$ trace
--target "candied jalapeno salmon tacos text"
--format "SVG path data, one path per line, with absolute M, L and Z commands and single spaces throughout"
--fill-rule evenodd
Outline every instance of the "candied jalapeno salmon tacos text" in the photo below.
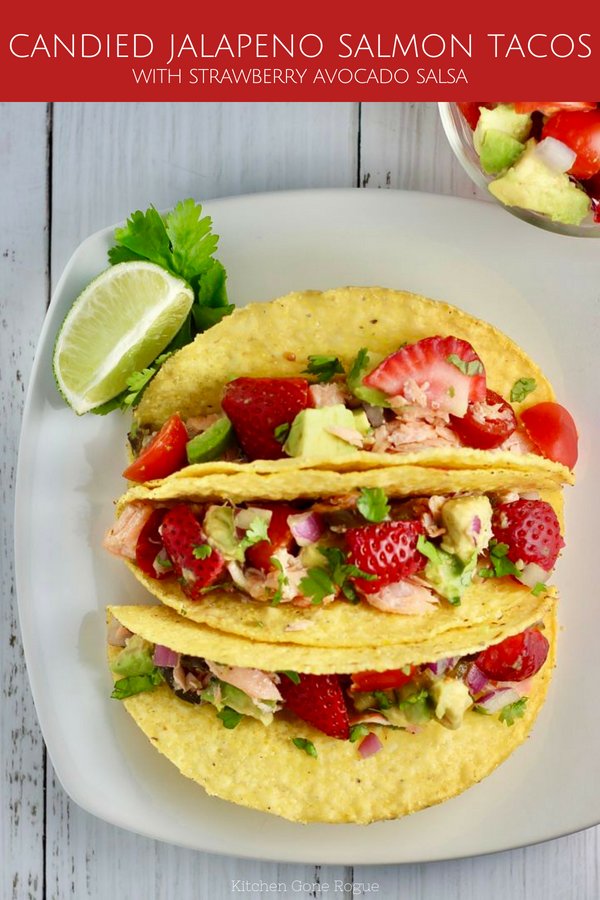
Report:
M 553 612 L 524 630 L 477 652 L 456 648 L 455 654 L 384 671 L 343 669 L 325 674 L 269 668 L 270 645 L 243 641 L 183 622 L 178 624 L 172 612 L 160 607 L 110 607 L 108 628 L 109 660 L 115 683 L 112 697 L 119 699 L 159 751 L 212 795 L 296 821 L 367 822 L 406 815 L 455 795 L 489 774 L 526 738 L 545 696 L 554 659 L 555 621 Z M 251 643 L 254 666 L 241 666 L 210 658 L 214 651 L 227 653 L 227 642 L 238 648 Z M 241 779 L 233 776 L 250 756 L 254 762 Z
M 235 312 L 168 361 L 147 390 L 135 415 L 130 445 L 136 458 L 124 474 L 135 481 L 151 481 L 164 476 L 165 463 L 156 449 L 177 431 L 177 453 L 171 452 L 170 472 L 196 464 L 198 474 L 240 470 L 251 464 L 259 471 L 276 471 L 287 460 L 351 469 L 410 464 L 448 468 L 505 466 L 524 469 L 534 460 L 553 474 L 557 483 L 572 481 L 570 470 L 577 459 L 577 432 L 570 414 L 556 402 L 552 387 L 535 363 L 515 344 L 490 325 L 448 305 L 408 293 L 375 288 L 346 288 L 332 291 L 295 293 L 270 303 L 254 304 Z
M 555 594 L 546 586 L 562 546 L 560 492 L 473 492 L 407 496 L 396 486 L 388 494 L 381 488 L 357 487 L 368 477 L 381 471 L 336 474 L 354 487 L 341 495 L 270 502 L 257 498 L 268 478 L 256 475 L 244 501 L 233 502 L 209 495 L 209 478 L 195 479 L 193 485 L 173 477 L 156 488 L 136 487 L 119 501 L 119 517 L 105 539 L 105 549 L 126 560 L 137 578 L 163 602 L 196 621 L 239 635 L 273 641 L 335 647 L 357 647 L 414 642 L 453 629 L 494 626 L 519 617 L 532 598 Z M 302 471 L 292 477 L 297 485 L 307 475 L 333 478 L 335 473 Z

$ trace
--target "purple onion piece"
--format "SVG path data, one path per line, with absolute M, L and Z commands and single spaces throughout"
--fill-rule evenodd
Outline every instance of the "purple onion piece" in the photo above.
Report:
M 163 645 L 157 645 L 155 647 L 153 659 L 154 665 L 161 667 L 166 667 L 173 668 L 177 666 L 179 662 L 179 653 L 178 653 Z

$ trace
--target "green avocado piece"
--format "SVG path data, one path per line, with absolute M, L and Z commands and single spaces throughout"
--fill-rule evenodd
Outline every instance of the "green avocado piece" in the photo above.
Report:
M 491 520 L 492 516 L 492 507 L 489 499 L 486 495 L 475 496 L 457 497 L 446 501 L 441 508 L 441 516 L 442 524 L 446 531 L 441 544 L 442 549 L 448 553 L 456 555 L 464 565 L 468 564 L 474 552 L 478 554 L 486 549 L 492 536 Z
M 241 543 L 238 539 L 236 533 L 233 508 L 229 506 L 210 506 L 205 515 L 202 527 L 211 545 L 215 547 L 227 561 L 244 562 L 245 552 L 241 547 Z
M 489 174 L 496 174 L 511 166 L 525 150 L 524 144 L 507 134 L 491 128 L 484 134 L 481 144 L 479 156 L 481 165 L 484 171 Z
M 454 605 L 459 605 L 465 590 L 470 586 L 477 562 L 478 554 L 474 552 L 468 563 L 464 564 L 457 556 L 437 547 L 431 543 L 419 540 L 418 548 L 429 558 L 424 573 L 426 579 L 437 593 Z
M 381 391 L 363 385 L 362 380 L 369 374 L 382 362 L 385 357 L 380 354 L 370 352 L 366 348 L 362 348 L 359 352 L 347 376 L 347 384 L 349 389 L 357 398 L 374 406 L 389 407 L 390 405 L 385 394 Z
M 354 426 L 359 433 L 365 436 L 371 433 L 372 429 L 366 413 L 363 409 L 357 409 L 352 411 L 355 422 Z
M 526 150 L 505 174 L 491 182 L 488 187 L 493 196 L 506 205 L 532 210 L 548 216 L 552 221 L 576 225 L 580 224 L 590 211 L 591 202 L 589 197 L 563 173 L 552 170 L 535 154 L 536 140 L 527 141 Z
M 330 459 L 335 457 L 353 455 L 358 452 L 356 447 L 327 431 L 331 427 L 340 427 L 357 431 L 355 418 L 351 410 L 346 408 L 342 403 L 318 408 L 307 408 L 298 413 L 293 422 L 283 450 L 291 457 L 308 457 Z
M 274 717 L 272 712 L 259 709 L 253 700 L 242 690 L 226 682 L 214 678 L 208 687 L 201 692 L 201 698 L 215 706 L 219 711 L 225 707 L 232 709 L 241 714 L 256 718 L 265 725 L 270 725 Z M 275 707 L 275 701 L 264 700 L 261 704 L 268 707 Z
M 232 443 L 234 436 L 233 427 L 228 417 L 224 416 L 212 424 L 206 430 L 189 441 L 186 446 L 188 462 L 191 464 L 207 462 L 219 458 Z
M 126 645 L 112 661 L 110 667 L 113 672 L 125 677 L 149 674 L 153 672 L 155 667 L 152 659 L 153 653 L 154 645 L 146 641 L 138 635 L 134 635 L 126 641 Z
M 501 132 L 519 142 L 524 143 L 531 133 L 532 118 L 530 113 L 520 114 L 516 112 L 512 104 L 500 103 L 492 109 L 480 108 L 480 116 L 473 136 L 473 140 L 476 151 L 480 156 L 486 134 L 491 131 Z
M 465 683 L 455 678 L 448 677 L 434 681 L 429 690 L 432 700 L 435 705 L 435 716 L 441 724 L 452 730 L 459 728 L 462 723 L 464 714 L 472 705 L 472 701 L 469 690 Z

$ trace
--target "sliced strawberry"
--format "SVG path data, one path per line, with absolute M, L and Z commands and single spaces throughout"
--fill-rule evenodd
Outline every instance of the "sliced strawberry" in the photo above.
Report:
M 444 412 L 460 417 L 466 414 L 469 402 L 483 402 L 486 398 L 486 378 L 483 364 L 471 345 L 466 341 L 450 336 L 445 338 L 437 336 L 424 339 L 402 348 L 388 357 L 363 380 L 363 385 L 378 389 L 389 395 L 402 397 L 409 402 L 415 402 L 415 386 L 424 392 L 427 407 L 435 411 Z
M 545 500 L 520 500 L 503 504 L 494 511 L 492 519 L 492 529 L 497 542 L 507 544 L 509 549 L 506 555 L 513 563 L 536 564 L 546 571 L 550 571 L 554 566 L 560 551 L 566 545 L 561 535 L 559 522 L 553 507 Z
M 375 580 L 369 581 L 359 578 L 352 579 L 357 587 L 365 593 L 375 593 L 385 586 L 408 577 L 423 568 L 427 560 L 417 549 L 418 536 L 423 533 L 423 526 L 418 521 L 392 521 L 350 529 L 346 533 L 345 537 L 350 549 L 349 562 L 358 567 L 361 571 L 378 576 Z
M 274 567 L 270 560 L 275 551 L 282 549 L 291 550 L 294 543 L 294 539 L 288 524 L 288 517 L 299 512 L 289 504 L 260 504 L 260 508 L 272 510 L 272 515 L 268 529 L 269 541 L 262 541 L 249 547 L 246 551 L 246 559 L 251 566 L 266 572 L 272 570 Z
M 235 379 L 226 385 L 222 401 L 223 410 L 231 421 L 243 450 L 251 460 L 258 459 L 276 459 L 284 456 L 283 446 L 285 434 L 280 433 L 276 436 L 274 431 L 282 426 L 290 425 L 298 413 L 309 405 L 308 393 L 309 381 L 299 378 L 248 378 L 244 377 Z
M 298 674 L 300 680 L 297 685 L 286 674 L 282 674 L 279 688 L 287 707 L 301 719 L 329 736 L 345 740 L 349 738 L 349 727 L 348 714 L 342 689 L 337 675 L 320 675 Z
M 184 593 L 193 600 L 200 600 L 200 590 L 214 583 L 225 569 L 225 560 L 217 550 L 210 547 L 198 521 L 186 505 L 180 505 L 170 510 L 164 517 L 161 528 L 161 534 L 163 543 L 175 573 L 181 580 Z M 203 551 L 203 546 L 209 549 Z

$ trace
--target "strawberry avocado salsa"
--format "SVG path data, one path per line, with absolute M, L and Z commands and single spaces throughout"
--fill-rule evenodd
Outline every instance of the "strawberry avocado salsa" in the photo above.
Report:
M 379 487 L 319 501 L 231 504 L 178 503 L 169 507 L 146 501 L 129 502 L 103 542 L 107 551 L 134 562 L 150 579 L 178 579 L 187 598 L 199 602 L 208 591 L 220 590 L 241 592 L 254 600 L 276 604 L 289 603 L 302 607 L 327 604 L 337 599 L 366 604 L 388 613 L 423 614 L 431 612 L 442 603 L 458 604 L 471 583 L 510 576 L 531 588 L 536 595 L 543 591 L 564 543 L 555 510 L 534 492 L 521 496 L 515 492 L 388 499 Z
M 538 387 L 534 378 L 517 379 L 507 400 L 487 387 L 485 367 L 469 342 L 459 338 L 434 336 L 403 346 L 386 358 L 362 348 L 347 373 L 338 358 L 331 356 L 309 356 L 304 378 L 235 378 L 223 387 L 222 414 L 188 418 L 185 422 L 175 413 L 156 434 L 138 428 L 129 438 L 136 459 L 123 473 L 126 478 L 140 482 L 163 478 L 187 465 L 220 459 L 239 462 L 297 457 L 333 460 L 366 451 L 377 453 L 405 454 L 432 448 L 469 448 L 538 454 L 572 468 L 577 460 L 577 431 L 569 412 L 557 403 L 546 402 L 527 407 L 518 419 L 511 403 L 520 403 Z
M 595 222 L 600 222 L 600 110 L 595 102 L 565 102 L 459 103 L 462 114 L 474 132 L 473 143 L 484 172 L 495 177 L 489 184 L 489 191 L 504 204 L 539 212 L 557 222 L 579 225 L 592 213 Z
M 257 719 L 267 727 L 278 714 L 292 714 L 330 737 L 359 743 L 359 752 L 364 758 L 383 748 L 373 728 L 381 726 L 402 729 L 417 734 L 432 721 L 455 731 L 462 725 L 466 713 L 493 715 L 509 727 L 524 714 L 533 678 L 543 666 L 548 655 L 549 643 L 542 631 L 543 625 L 530 628 L 474 655 L 442 659 L 432 663 L 388 671 L 333 675 L 304 674 L 291 671 L 277 672 L 223 665 L 208 659 L 183 655 L 166 646 L 153 644 L 134 634 L 113 619 L 109 626 L 108 644 L 122 648 L 112 661 L 111 668 L 117 679 L 111 697 L 122 700 L 142 692 L 153 691 L 164 682 L 175 696 L 190 704 L 212 704 L 225 728 L 234 729 L 245 716 Z M 293 742 L 301 750 L 316 757 L 317 751 L 309 739 L 296 737 Z

